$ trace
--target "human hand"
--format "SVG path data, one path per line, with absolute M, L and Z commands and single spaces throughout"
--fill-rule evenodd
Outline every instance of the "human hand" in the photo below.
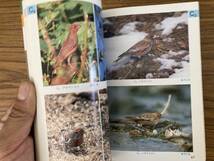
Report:
M 35 114 L 35 108 L 36 102 L 35 89 L 32 83 L 28 82 L 26 82 L 21 84 L 18 91 L 17 98 L 11 107 L 7 108 L 9 107 L 0 108 L 0 161 L 34 161 L 34 148 L 32 136 L 30 136 L 30 133 Z

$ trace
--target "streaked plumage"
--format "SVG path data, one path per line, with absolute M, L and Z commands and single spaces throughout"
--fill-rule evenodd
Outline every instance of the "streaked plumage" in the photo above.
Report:
M 171 99 L 172 96 L 170 94 L 168 97 L 168 101 L 166 103 L 164 108 L 162 112 L 158 113 L 160 112 L 146 113 L 144 113 L 138 116 L 130 116 L 126 117 L 129 121 L 133 122 L 142 126 L 153 126 L 158 124 L 159 123 L 162 116 L 163 115 L 164 115 L 169 107 Z
M 145 126 L 152 126 L 157 124 L 158 123 L 159 123 L 161 116 L 161 114 L 157 112 L 155 113 L 145 113 L 139 116 L 135 117 L 125 117 L 128 119 L 136 123 L 137 124 L 139 124 Z
M 115 61 L 117 62 L 124 57 L 134 58 L 137 57 L 135 58 L 140 58 L 149 53 L 152 49 L 154 44 L 153 40 L 149 37 L 146 37 L 145 39 L 139 42 L 133 46 L 127 51 L 123 54 L 119 56 L 119 58 Z

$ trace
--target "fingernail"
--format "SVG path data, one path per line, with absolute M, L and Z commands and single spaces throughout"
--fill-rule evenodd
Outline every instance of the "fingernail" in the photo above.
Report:
M 29 86 L 27 83 L 22 83 L 19 88 L 18 92 L 18 96 L 17 96 L 20 101 L 22 101 L 26 100 L 29 94 L 30 87 Z

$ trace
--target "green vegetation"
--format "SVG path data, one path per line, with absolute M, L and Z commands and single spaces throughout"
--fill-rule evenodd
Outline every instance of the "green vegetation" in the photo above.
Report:
M 57 80 L 57 84 L 55 83 L 54 85 L 88 82 L 90 81 L 89 74 L 90 67 L 94 64 L 97 66 L 96 44 L 95 29 L 93 13 L 93 6 L 91 3 L 83 2 L 79 2 L 71 0 L 65 0 L 63 1 L 51 2 L 38 5 L 39 32 L 42 62 L 43 74 L 44 85 L 53 85 L 52 83 L 53 79 Z M 67 58 L 64 60 L 60 66 L 60 72 L 56 72 L 56 57 L 59 56 L 60 51 L 69 36 L 70 32 L 69 28 L 74 23 L 79 25 L 80 27 L 77 33 L 77 48 L 75 52 L 70 54 L 71 57 L 71 61 L 76 63 L 76 70 L 71 77 L 72 70 L 68 66 L 69 64 Z M 97 69 L 93 72 L 97 73 Z M 99 78 L 93 78 L 94 80 Z

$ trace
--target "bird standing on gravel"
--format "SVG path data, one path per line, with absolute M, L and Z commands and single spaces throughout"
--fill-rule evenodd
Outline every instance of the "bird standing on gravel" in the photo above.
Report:
M 60 142 L 60 145 L 62 145 L 64 151 L 68 153 L 72 153 L 72 151 L 79 147 L 83 144 L 84 140 L 84 130 L 82 128 L 78 128 L 71 132 L 65 131 L 67 130 L 62 130 L 59 142 Z
M 78 47 L 78 38 L 77 33 L 80 28 L 80 25 L 76 23 L 73 23 L 70 27 L 70 29 L 68 30 L 70 30 L 67 38 L 62 45 L 61 49 L 58 56 L 57 56 L 53 59 L 56 61 L 55 65 L 56 67 L 61 65 L 65 59 L 69 58 L 69 56 L 75 53 Z
M 126 118 L 130 121 L 142 126 L 154 126 L 158 124 L 160 122 L 161 116 L 163 116 L 166 112 L 169 107 L 171 101 L 171 97 L 173 96 L 169 95 L 168 98 L 168 100 L 162 112 L 161 113 L 157 112 L 151 113 L 144 113 L 138 116 L 134 117 L 133 116 L 127 117 Z

